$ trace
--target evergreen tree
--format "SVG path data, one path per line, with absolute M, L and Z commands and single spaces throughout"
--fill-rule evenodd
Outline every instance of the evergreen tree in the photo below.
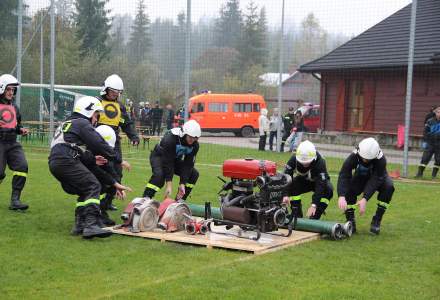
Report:
M 216 34 L 215 45 L 219 47 L 236 48 L 237 50 L 240 41 L 242 28 L 242 15 L 241 11 L 239 7 L 239 0 L 228 0 L 228 2 L 221 8 L 220 12 L 220 16 L 216 22 Z
M 132 31 L 128 45 L 130 52 L 130 56 L 133 61 L 138 62 L 143 61 L 148 55 L 152 44 L 150 34 L 150 21 L 148 16 L 145 11 L 145 7 L 144 0 L 138 0 L 138 6 L 137 13 L 132 27 Z
M 241 64 L 246 68 L 253 65 L 265 65 L 267 60 L 266 34 L 267 28 L 265 11 L 263 8 L 258 14 L 258 7 L 252 0 L 247 7 L 247 11 L 244 17 L 243 34 L 239 49 L 241 56 Z
M 17 34 L 17 15 L 18 1 L 14 0 L 1 0 L 0 3 L 0 39 L 12 39 L 16 38 Z
M 77 39 L 81 42 L 80 48 L 82 57 L 89 53 L 96 53 L 99 57 L 101 59 L 107 56 L 110 50 L 107 44 L 109 40 L 110 21 L 107 15 L 109 11 L 105 9 L 105 4 L 110 0 L 77 0 L 75 4 L 76 10 L 77 12 L 74 17 L 77 30 L 76 35 Z

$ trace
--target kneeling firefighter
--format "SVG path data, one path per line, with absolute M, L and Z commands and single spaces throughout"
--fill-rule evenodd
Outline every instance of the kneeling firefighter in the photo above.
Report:
M 303 217 L 301 195 L 307 192 L 313 191 L 311 207 L 308 210 L 306 216 L 312 219 L 320 219 L 321 215 L 325 212 L 330 200 L 333 196 L 333 189 L 328 172 L 327 172 L 325 159 L 316 150 L 314 144 L 307 140 L 299 144 L 295 154 L 289 160 L 286 165 L 284 173 L 292 176 L 292 182 L 287 189 L 288 195 L 282 200 L 286 203 L 290 202 L 292 209 L 296 208 L 298 217 Z M 295 172 L 298 175 L 294 176 Z
M 199 176 L 198 172 L 194 167 L 195 159 L 199 149 L 198 139 L 201 135 L 201 129 L 199 124 L 194 120 L 189 120 L 180 128 L 174 128 L 165 134 L 159 143 L 155 147 L 150 156 L 150 163 L 152 170 L 152 175 L 143 193 L 143 197 L 152 198 L 163 186 L 166 182 L 166 197 L 170 197 L 172 193 L 172 179 L 174 174 L 180 176 L 179 188 L 176 197 L 177 200 L 186 200 L 194 186 Z
M 15 210 L 24 211 L 28 209 L 28 205 L 21 202 L 20 197 L 26 181 L 28 170 L 28 165 L 21 145 L 17 140 L 17 135 L 27 135 L 29 131 L 21 126 L 21 115 L 19 110 L 13 101 L 14 96 L 20 84 L 16 78 L 9 74 L 4 74 L 0 76 L 0 183 L 6 177 L 5 170 L 7 164 L 12 171 L 12 185 L 11 200 L 9 210 Z
M 338 185 L 338 205 L 341 210 L 345 211 L 346 219 L 352 223 L 353 227 L 353 233 L 356 232 L 355 210 L 358 204 L 360 216 L 365 213 L 367 201 L 371 198 L 376 191 L 378 191 L 376 212 L 371 223 L 370 232 L 374 234 L 379 234 L 381 222 L 383 215 L 390 204 L 394 190 L 393 182 L 386 170 L 386 159 L 377 141 L 373 138 L 366 138 L 360 142 L 358 146 L 347 158 L 344 162 L 339 174 Z M 362 193 L 362 199 L 356 202 L 356 197 Z
M 100 155 L 109 161 L 113 161 L 116 157 L 115 152 L 96 131 L 92 124 L 95 125 L 103 108 L 99 100 L 93 97 L 86 96 L 79 99 L 75 103 L 72 115 L 63 123 L 57 129 L 51 144 L 51 150 L 49 158 L 49 168 L 52 174 L 61 184 L 64 191 L 70 194 L 78 195 L 75 213 L 75 224 L 82 229 L 82 234 L 83 238 L 103 237 L 111 236 L 111 232 L 101 229 L 99 225 L 100 215 L 100 203 L 99 198 L 101 190 L 101 185 L 95 176 L 81 161 L 85 146 L 96 155 Z

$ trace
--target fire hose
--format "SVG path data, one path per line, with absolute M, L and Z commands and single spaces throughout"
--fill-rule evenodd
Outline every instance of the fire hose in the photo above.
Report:
M 349 222 L 342 224 L 338 222 L 298 218 L 296 223 L 295 230 L 325 234 L 336 240 L 343 238 L 345 236 L 351 236 L 352 232 L 351 224 Z M 187 203 L 191 211 L 193 216 L 204 217 L 205 215 L 205 206 L 203 205 L 191 204 Z M 211 213 L 213 218 L 219 219 L 223 219 L 223 217 L 220 208 L 211 207 Z

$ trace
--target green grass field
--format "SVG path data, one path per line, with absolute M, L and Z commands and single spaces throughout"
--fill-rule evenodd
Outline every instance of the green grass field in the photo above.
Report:
M 241 299 L 440 299 L 440 265 L 439 218 L 440 196 L 438 184 L 412 184 L 395 182 L 396 190 L 390 209 L 384 217 L 381 236 L 372 236 L 368 234 L 370 220 L 375 210 L 375 196 L 369 203 L 366 216 L 358 218 L 358 233 L 350 239 L 340 241 L 320 240 L 260 256 L 234 251 L 214 249 L 119 236 L 88 241 L 68 235 L 72 226 L 75 197 L 64 193 L 55 179 L 50 175 L 47 165 L 47 150 L 35 147 L 25 147 L 30 170 L 23 198 L 31 206 L 26 214 L 9 211 L 10 171 L 0 190 L 0 218 L 2 226 L 0 236 L 0 299 Z M 197 163 L 201 176 L 190 201 L 196 203 L 212 201 L 216 207 L 217 192 L 221 184 L 216 177 L 221 171 L 220 166 L 224 159 L 248 157 L 263 158 L 285 163 L 289 155 L 203 144 Z M 133 166 L 132 172 L 125 174 L 124 182 L 134 189 L 129 198 L 141 195 L 149 174 L 148 151 L 127 148 L 125 157 Z M 342 221 L 345 217 L 336 209 L 336 196 L 331 203 L 325 219 Z M 334 185 L 341 160 L 327 159 Z M 128 200 L 115 203 L 122 209 Z M 119 219 L 120 210 L 111 214 L 115 219 Z

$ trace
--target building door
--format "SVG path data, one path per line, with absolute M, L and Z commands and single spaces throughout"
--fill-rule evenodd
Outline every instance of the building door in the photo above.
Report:
M 364 119 L 364 86 L 363 81 L 356 80 L 354 81 L 350 81 L 350 87 L 347 111 L 348 115 L 348 130 L 358 130 L 363 129 Z

